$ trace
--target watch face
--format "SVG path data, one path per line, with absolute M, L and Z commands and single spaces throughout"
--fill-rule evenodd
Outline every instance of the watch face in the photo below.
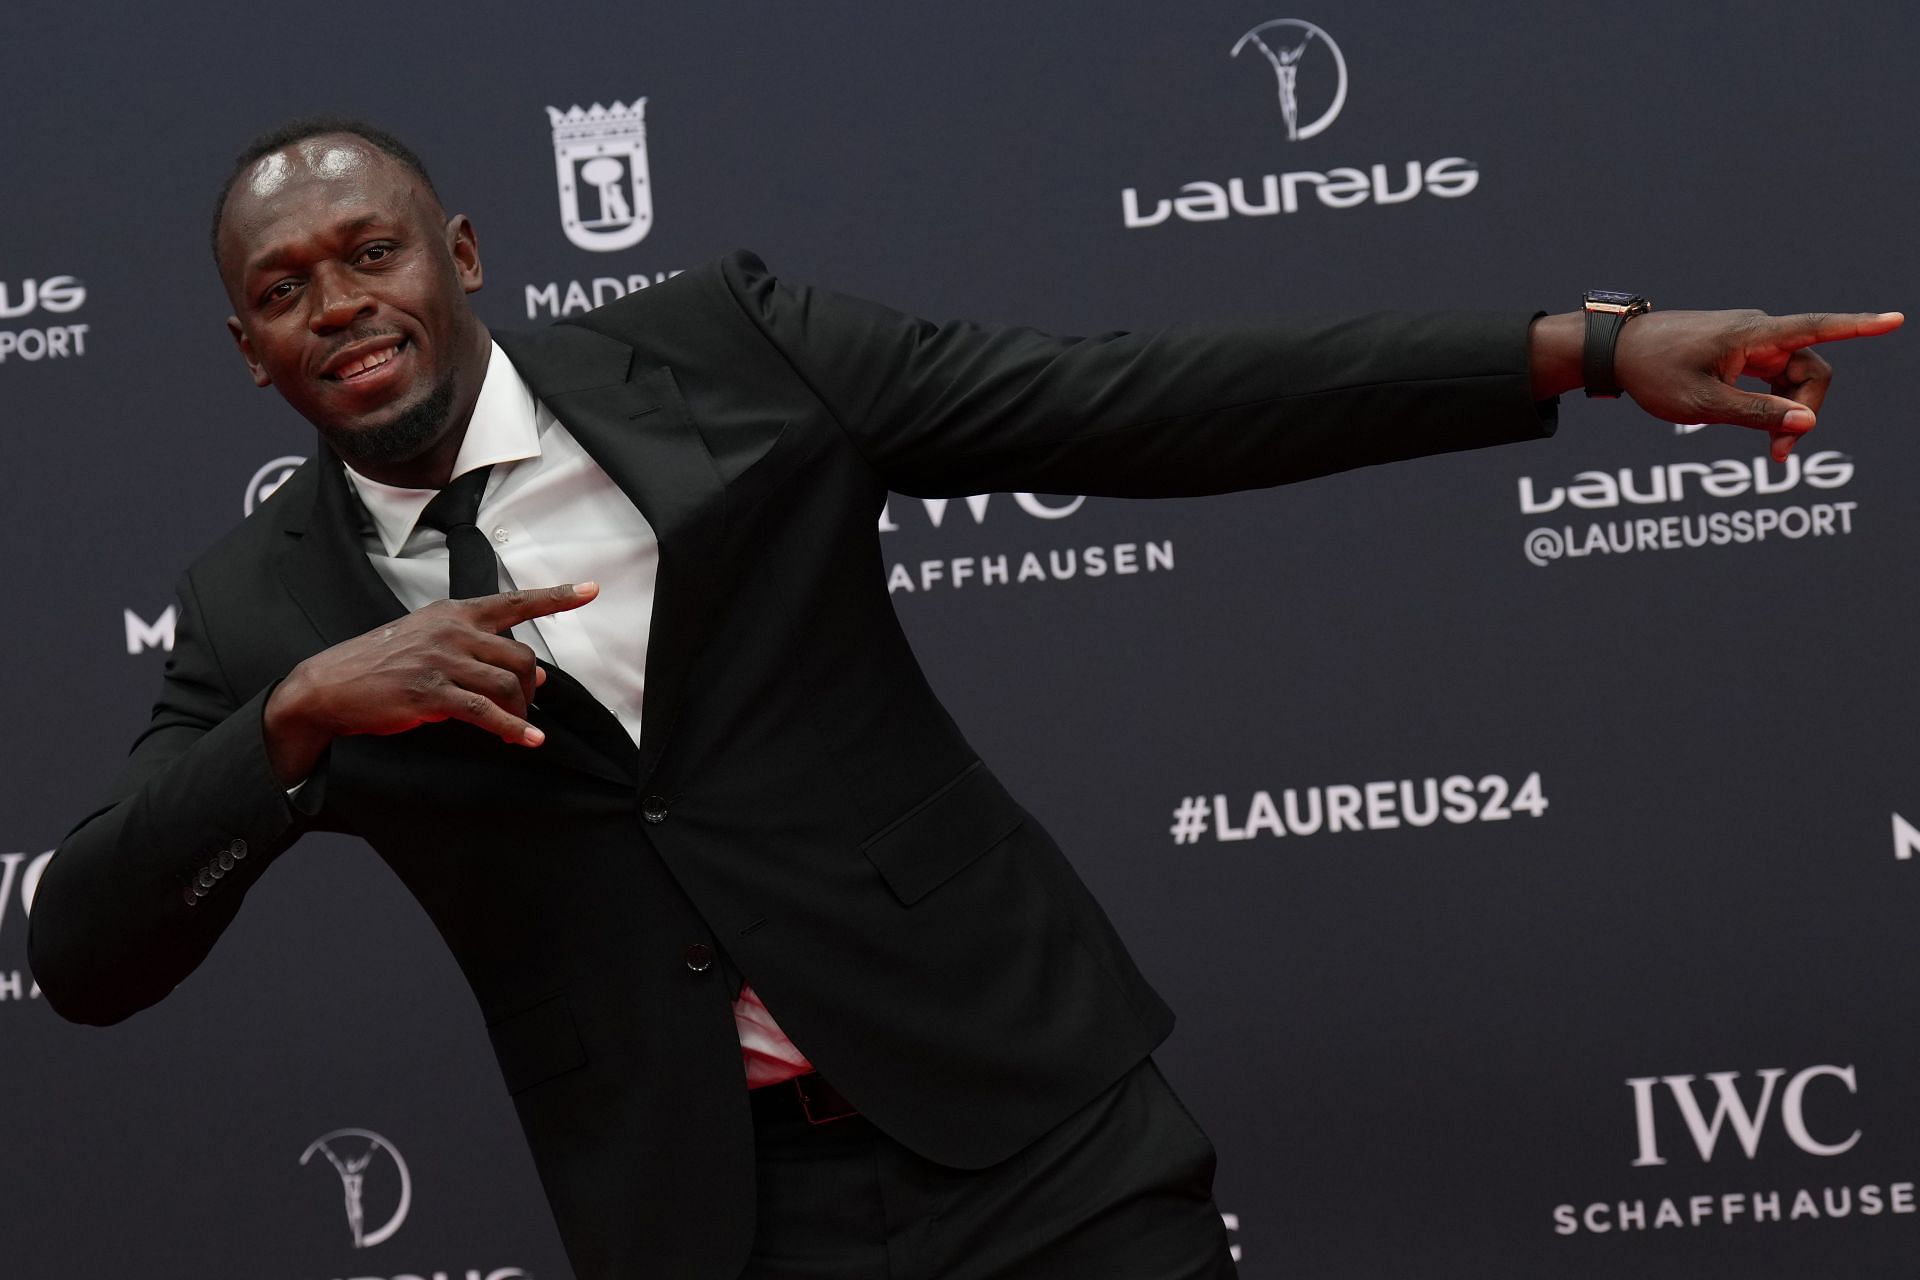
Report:
M 1640 300 L 1639 295 L 1627 292 L 1604 290 L 1588 290 L 1585 296 L 1589 302 L 1611 305 L 1627 306 Z

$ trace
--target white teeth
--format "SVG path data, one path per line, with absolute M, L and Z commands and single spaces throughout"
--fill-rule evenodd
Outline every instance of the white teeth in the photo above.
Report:
M 384 348 L 342 367 L 335 376 L 341 379 L 349 379 L 367 371 L 385 364 L 394 356 L 397 348 Z

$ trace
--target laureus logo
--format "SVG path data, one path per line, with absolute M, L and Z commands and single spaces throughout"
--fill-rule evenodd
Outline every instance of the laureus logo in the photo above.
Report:
M 1236 58 L 1251 48 L 1264 58 L 1274 74 L 1280 111 L 1285 122 L 1289 142 L 1310 139 L 1325 131 L 1336 119 L 1344 105 L 1348 89 L 1348 74 L 1345 60 L 1337 44 L 1321 27 L 1303 20 L 1287 18 L 1262 23 L 1244 34 L 1234 45 L 1230 55 Z M 1325 100 L 1327 104 L 1318 115 L 1306 120 L 1301 97 L 1300 74 L 1304 64 L 1319 68 L 1331 63 L 1331 77 L 1318 69 L 1308 82 L 1324 86 L 1330 78 L 1332 86 L 1330 99 L 1323 87 L 1308 96 L 1315 103 Z
M 260 467 L 249 481 L 243 500 L 244 515 L 250 516 L 256 508 L 280 488 L 307 459 L 290 455 L 276 458 Z
M 377 1245 L 394 1236 L 406 1219 L 411 1204 L 411 1180 L 407 1165 L 395 1147 L 381 1135 L 364 1129 L 350 1128 L 331 1132 L 313 1141 L 299 1159 L 303 1167 L 317 1154 L 323 1155 L 340 1179 L 348 1227 L 356 1250 Z M 391 1196 L 395 1205 L 384 1224 L 368 1230 L 366 1202 L 370 1172 L 380 1170 L 373 1183 L 381 1192 L 382 1203 Z M 397 1190 L 389 1184 L 397 1174 Z M 383 1171 L 389 1163 L 394 1174 Z

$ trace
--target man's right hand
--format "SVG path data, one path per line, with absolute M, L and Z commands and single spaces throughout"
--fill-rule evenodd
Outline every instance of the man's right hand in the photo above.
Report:
M 531 647 L 499 634 L 524 621 L 582 606 L 597 596 L 597 584 L 588 582 L 429 604 L 395 622 L 332 647 L 300 663 L 270 695 L 264 709 L 264 731 L 270 763 L 283 785 L 290 787 L 309 778 L 329 744 L 337 737 L 362 734 L 387 735 L 448 719 L 463 720 L 510 742 L 537 748 L 545 735 L 525 719 L 534 691 L 545 678 Z

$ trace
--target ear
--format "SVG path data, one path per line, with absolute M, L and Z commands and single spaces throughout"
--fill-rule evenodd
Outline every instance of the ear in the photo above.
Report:
M 456 269 L 456 274 L 465 292 L 470 294 L 479 291 L 483 283 L 483 273 L 477 241 L 477 233 L 471 221 L 464 215 L 453 215 L 446 224 L 447 245 Z
M 264 388 L 270 385 L 271 378 L 256 357 L 237 317 L 229 316 L 226 323 L 229 332 L 257 387 Z

